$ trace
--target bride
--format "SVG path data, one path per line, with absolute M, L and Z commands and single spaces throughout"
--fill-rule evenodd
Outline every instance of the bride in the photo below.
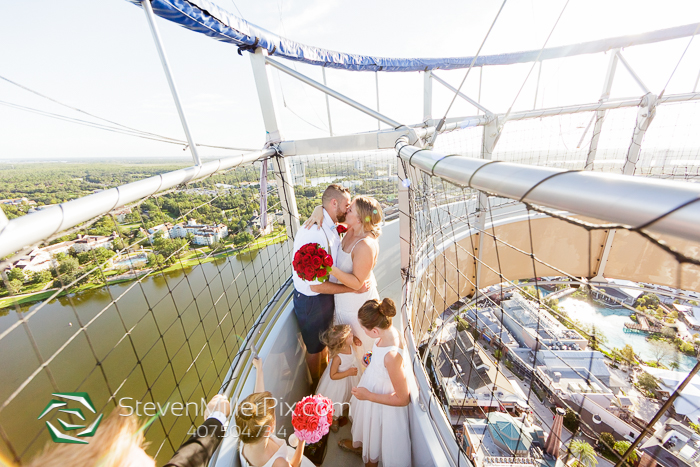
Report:
M 358 310 L 367 300 L 379 298 L 376 280 L 373 272 L 379 252 L 378 237 L 382 234 L 379 225 L 382 220 L 382 211 L 380 205 L 374 198 L 365 196 L 357 196 L 350 205 L 347 212 L 345 221 L 347 231 L 341 241 L 336 260 L 331 272 L 331 278 L 354 290 L 359 290 L 367 286 L 368 290 L 362 293 L 349 292 L 335 295 L 335 324 L 347 324 L 352 327 L 354 336 L 362 341 L 363 354 L 372 350 L 374 341 L 363 332 L 358 320 Z M 320 226 L 323 219 L 322 209 L 317 207 L 312 215 L 303 226 L 310 228 L 314 223 Z

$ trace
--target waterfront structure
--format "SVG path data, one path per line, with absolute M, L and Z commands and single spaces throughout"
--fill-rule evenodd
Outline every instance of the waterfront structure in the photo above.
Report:
M 210 225 L 198 224 L 195 219 L 189 219 L 187 223 L 180 223 L 173 226 L 169 231 L 172 238 L 185 238 L 189 233 L 193 235 L 192 243 L 195 245 L 211 245 L 216 242 L 220 241 L 228 235 L 228 228 L 225 224 Z
M 689 427 L 675 420 L 671 419 L 666 422 L 665 426 L 659 429 L 641 446 L 642 456 L 638 467 L 655 467 L 659 465 L 663 467 L 700 467 L 700 436 Z
M 619 280 L 607 279 L 608 287 L 604 284 L 596 285 L 596 288 L 591 290 L 591 296 L 593 300 L 609 308 L 623 308 L 625 305 L 632 306 L 639 296 L 642 295 L 643 291 L 635 288 L 625 287 L 628 286 L 636 286 L 637 284 L 633 282 L 625 280 Z

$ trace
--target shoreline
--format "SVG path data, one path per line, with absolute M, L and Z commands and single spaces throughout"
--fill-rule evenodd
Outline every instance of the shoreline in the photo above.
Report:
M 124 274 L 106 277 L 106 283 L 88 283 L 61 292 L 53 298 L 57 298 L 71 294 L 129 282 L 169 272 L 178 271 L 214 261 L 218 259 L 250 253 L 261 250 L 269 246 L 287 241 L 286 232 L 278 235 L 270 238 L 263 238 L 241 248 L 225 248 L 219 253 L 201 258 L 198 253 L 192 258 L 177 261 L 173 264 L 162 268 L 147 268 L 130 271 Z M 0 298 L 0 310 L 17 306 L 38 302 L 47 299 L 53 295 L 60 288 L 51 288 L 22 294 L 7 296 Z M 133 277 L 118 277 L 126 275 Z

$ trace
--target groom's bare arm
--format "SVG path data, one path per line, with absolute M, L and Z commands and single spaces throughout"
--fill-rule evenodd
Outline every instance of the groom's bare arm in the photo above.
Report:
M 369 290 L 369 283 L 367 282 L 358 290 L 354 290 L 342 284 L 338 283 L 326 282 L 321 283 L 313 285 L 310 287 L 313 292 L 324 294 L 328 294 L 353 293 L 363 293 Z

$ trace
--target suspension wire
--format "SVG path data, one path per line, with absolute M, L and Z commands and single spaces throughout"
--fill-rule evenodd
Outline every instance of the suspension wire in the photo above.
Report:
M 446 121 L 447 116 L 460 92 L 471 70 L 476 62 L 485 43 L 495 25 L 497 20 L 506 4 L 508 0 L 504 0 L 481 43 L 477 52 L 473 58 L 471 63 L 465 74 L 465 75 L 453 96 L 451 101 L 444 115 L 440 120 L 437 125 L 429 146 L 433 146 L 437 138 L 439 133 Z
M 45 99 L 64 107 L 110 124 L 115 126 L 110 126 L 45 111 L 4 101 L 0 101 L 0 105 L 6 106 L 73 123 L 122 134 L 166 143 L 182 145 L 187 145 L 187 141 L 141 130 L 104 118 L 57 100 L 10 79 L 0 75 L 0 79 Z M 201 144 L 198 143 L 197 146 L 219 149 L 247 151 L 254 151 L 254 149 Z
M 677 63 L 662 90 L 657 99 L 659 99 L 664 96 L 665 91 L 671 80 L 678 68 L 683 59 L 693 40 L 695 36 L 700 29 L 700 25 L 699 23 L 691 36 L 688 42 Z M 697 87 L 697 80 L 696 85 Z
M 507 120 L 519 96 L 528 80 L 530 75 L 534 69 L 538 62 L 546 46 L 561 18 L 568 5 L 570 0 L 567 0 L 558 17 L 537 56 L 526 76 L 511 105 L 502 120 L 504 124 Z

